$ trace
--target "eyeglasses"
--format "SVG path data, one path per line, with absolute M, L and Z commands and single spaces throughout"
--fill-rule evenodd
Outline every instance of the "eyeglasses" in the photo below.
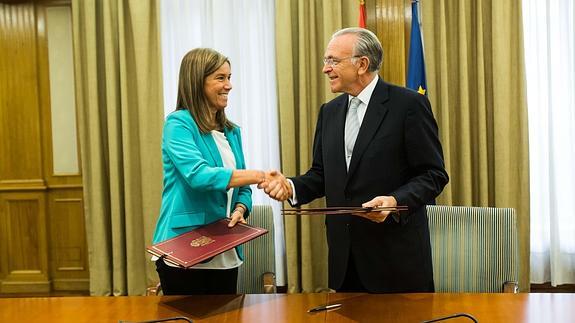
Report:
M 334 57 L 325 58 L 323 59 L 324 65 L 329 65 L 330 67 L 334 67 L 344 60 L 349 59 L 362 57 L 363 56 L 355 55 L 353 56 L 352 56 L 341 58 L 332 58 Z

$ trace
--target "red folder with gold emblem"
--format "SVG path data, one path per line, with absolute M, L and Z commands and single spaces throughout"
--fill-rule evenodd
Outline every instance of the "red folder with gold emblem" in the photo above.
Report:
M 164 241 L 146 248 L 148 252 L 158 257 L 162 257 L 166 261 L 181 267 L 188 268 L 192 266 L 260 236 L 267 233 L 268 230 L 242 223 L 238 223 L 232 228 L 228 228 L 229 219 L 223 219 L 180 235 L 171 239 Z

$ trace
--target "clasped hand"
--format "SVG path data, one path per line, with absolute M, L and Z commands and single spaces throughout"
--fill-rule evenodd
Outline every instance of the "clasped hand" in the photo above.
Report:
M 293 194 L 291 185 L 286 178 L 282 173 L 276 170 L 265 172 L 265 178 L 257 187 L 264 190 L 264 191 L 269 197 L 278 201 L 284 201 L 292 197 Z

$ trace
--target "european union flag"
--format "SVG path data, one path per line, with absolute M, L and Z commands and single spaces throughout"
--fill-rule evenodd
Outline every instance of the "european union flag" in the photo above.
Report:
M 407 87 L 415 90 L 422 94 L 426 94 L 427 87 L 426 80 L 424 58 L 423 51 L 422 38 L 419 24 L 418 13 L 418 1 L 412 1 L 412 14 L 411 35 L 408 66 Z

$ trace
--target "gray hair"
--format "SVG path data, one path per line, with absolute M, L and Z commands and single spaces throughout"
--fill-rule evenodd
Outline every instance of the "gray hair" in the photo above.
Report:
M 331 39 L 347 34 L 352 34 L 357 35 L 357 40 L 353 47 L 353 56 L 367 56 L 370 62 L 368 70 L 371 72 L 378 72 L 380 69 L 383 62 L 383 49 L 379 40 L 375 34 L 367 29 L 356 27 L 352 27 L 339 30 L 333 34 Z

